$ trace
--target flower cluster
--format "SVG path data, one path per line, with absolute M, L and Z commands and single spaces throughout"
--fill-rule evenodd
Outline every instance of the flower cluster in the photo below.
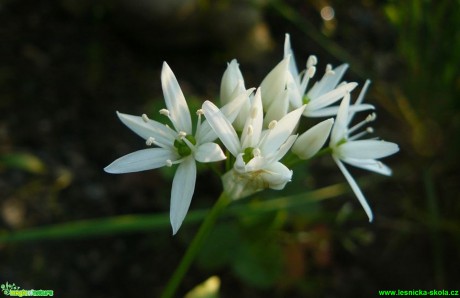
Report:
M 286 34 L 283 59 L 264 79 L 258 88 L 246 89 L 244 79 L 236 60 L 230 62 L 222 77 L 220 93 L 222 108 L 207 100 L 197 112 L 197 123 L 194 133 L 189 108 L 176 78 L 168 64 L 164 62 L 161 75 L 161 80 L 166 109 L 160 110 L 160 114 L 168 118 L 172 125 L 166 125 L 148 118 L 145 114 L 138 116 L 116 113 L 122 122 L 145 140 L 147 145 L 156 147 L 134 152 L 119 158 L 104 169 L 110 173 L 127 173 L 178 165 L 172 184 L 170 215 L 173 234 L 178 231 L 188 211 L 194 191 L 196 179 L 196 163 L 218 162 L 228 158 L 232 165 L 222 177 L 224 190 L 228 196 L 234 199 L 242 198 L 267 188 L 281 190 L 291 180 L 293 173 L 282 161 L 289 151 L 302 160 L 313 158 L 324 146 L 329 138 L 329 145 L 325 150 L 329 152 L 348 182 L 371 221 L 373 217 L 371 209 L 356 182 L 345 167 L 344 163 L 381 174 L 391 175 L 391 170 L 377 159 L 396 153 L 399 149 L 397 144 L 375 139 L 359 139 L 373 130 L 369 127 L 357 134 L 356 131 L 377 118 L 373 112 L 363 121 L 349 128 L 355 113 L 375 109 L 372 105 L 362 103 L 369 81 L 365 83 L 356 101 L 350 104 L 350 94 L 358 83 L 341 81 L 348 65 L 344 64 L 335 68 L 328 65 L 322 77 L 308 88 L 316 73 L 317 58 L 311 55 L 307 60 L 305 69 L 299 73 L 290 44 L 290 36 Z M 331 117 L 315 125 L 299 135 L 297 131 L 301 117 Z

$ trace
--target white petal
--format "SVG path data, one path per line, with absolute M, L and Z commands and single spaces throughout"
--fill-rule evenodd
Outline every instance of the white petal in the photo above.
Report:
M 278 97 L 278 94 L 284 90 L 286 86 L 286 77 L 289 71 L 288 69 L 290 58 L 290 56 L 283 58 L 283 60 L 265 77 L 260 86 L 262 94 L 262 98 L 264 110 L 267 110 L 269 106 L 270 106 L 274 99 Z
M 394 143 L 377 140 L 359 140 L 355 141 L 349 141 L 339 146 L 338 151 L 340 156 L 352 158 L 363 159 L 376 159 L 385 157 L 393 154 L 399 151 L 398 145 Z
M 150 137 L 154 137 L 158 143 L 166 145 L 172 148 L 175 137 L 174 131 L 163 124 L 153 120 L 149 119 L 147 123 L 140 117 L 121 113 L 117 112 L 119 119 L 129 128 L 134 132 L 146 140 Z
M 336 88 L 336 87 L 342 78 L 349 66 L 348 64 L 343 64 L 333 69 L 334 74 L 332 76 L 328 76 L 327 75 L 325 84 L 323 86 L 323 90 L 320 92 L 324 93 Z
M 299 86 L 295 80 L 295 78 L 289 73 L 287 74 L 286 83 L 286 88 L 288 93 L 289 101 L 292 106 L 296 108 L 300 107 L 303 103 L 303 95 L 304 95 L 301 91 Z
M 336 102 L 340 99 L 344 97 L 345 94 L 351 92 L 358 84 L 353 82 L 352 83 L 348 83 L 330 91 L 326 93 L 321 94 L 318 98 L 310 97 L 311 101 L 307 105 L 306 110 L 311 111 L 321 109 L 330 105 Z
M 289 70 L 293 77 L 294 78 L 295 78 L 298 80 L 299 73 L 297 68 L 296 63 L 293 52 L 291 46 L 290 40 L 290 36 L 289 34 L 285 34 L 284 52 L 284 56 L 285 58 L 289 56 L 290 56 L 289 66 Z M 297 82 L 297 85 L 301 84 L 299 83 L 301 82 Z
M 189 157 L 184 160 L 178 167 L 173 180 L 171 196 L 170 215 L 170 219 L 173 231 L 173 235 L 177 233 L 184 219 L 189 208 L 194 191 L 196 179 L 196 164 L 193 158 Z
M 265 157 L 267 161 L 267 165 L 269 163 L 273 163 L 278 161 L 284 157 L 286 153 L 287 153 L 294 143 L 298 135 L 291 135 L 286 141 L 286 142 L 281 145 L 278 151 L 275 152 Z
M 348 64 L 343 64 L 338 67 L 334 69 L 333 68 L 334 74 L 332 75 L 325 74 L 321 80 L 315 84 L 307 94 L 308 98 L 315 98 L 334 89 L 337 85 L 340 80 L 343 76 L 348 67 Z
M 300 118 L 303 112 L 305 105 L 289 113 L 280 120 L 273 129 L 270 129 L 267 136 L 263 142 L 259 147 L 264 155 L 269 155 L 274 152 L 278 150 L 279 148 L 287 139 L 292 133 L 297 126 Z
M 232 94 L 238 86 L 239 82 L 243 82 L 242 89 L 245 90 L 244 85 L 244 80 L 238 64 L 235 58 L 228 65 L 223 75 L 221 82 L 220 94 L 220 98 L 222 105 L 229 103 L 233 99 Z
M 260 88 L 258 88 L 252 102 L 246 122 L 242 133 L 241 140 L 242 148 L 255 147 L 259 141 L 262 129 L 263 119 L 263 112 L 261 96 Z
M 346 158 L 342 158 L 342 161 L 353 166 L 384 175 L 389 176 L 391 176 L 392 172 L 392 170 L 387 166 L 381 162 L 373 159 L 362 159 Z
M 266 165 L 266 159 L 263 157 L 259 156 L 255 156 L 246 164 L 245 169 L 246 172 L 254 172 L 259 170 Z
M 237 156 L 241 151 L 241 147 L 239 142 L 238 137 L 234 129 L 229 121 L 223 114 L 213 103 L 209 101 L 205 101 L 202 106 L 205 115 L 208 122 L 227 149 L 231 152 L 233 156 Z
M 270 122 L 274 120 L 278 121 L 287 114 L 289 106 L 289 94 L 287 90 L 284 90 L 284 91 L 280 93 L 278 98 L 274 100 L 266 112 L 266 114 L 263 121 L 264 127 L 267 127 Z
M 348 92 L 344 97 L 340 105 L 334 125 L 331 133 L 331 137 L 330 141 L 331 147 L 333 147 L 344 138 L 345 138 L 347 133 L 348 117 L 348 109 L 350 100 L 350 96 Z
M 167 63 L 164 61 L 161 76 L 162 88 L 165 100 L 166 106 L 170 113 L 170 118 L 172 122 L 177 131 L 183 131 L 188 134 L 192 134 L 192 127 L 190 114 L 187 103 L 176 78 L 174 74 Z
M 361 111 L 359 110 L 354 110 L 353 107 L 362 105 L 361 103 L 364 99 L 365 94 L 371 82 L 370 80 L 366 80 L 366 81 L 356 101 L 350 108 L 349 116 L 348 118 L 348 122 L 349 124 L 352 120 L 356 112 Z
M 220 109 L 221 111 L 228 120 L 233 123 L 238 115 L 240 111 L 244 105 L 250 106 L 250 101 L 249 97 L 253 91 L 257 88 L 251 88 L 247 90 L 244 90 L 237 95 L 235 94 L 236 95 L 233 100 L 225 105 Z
M 373 218 L 372 210 L 368 204 L 366 199 L 361 191 L 359 187 L 354 179 L 343 164 L 338 158 L 334 157 L 333 158 L 334 160 L 345 177 L 353 191 L 354 192 L 365 211 L 369 219 L 369 222 L 372 222 Z
M 312 157 L 322 148 L 326 141 L 329 136 L 334 120 L 331 118 L 317 124 L 308 130 L 298 137 L 295 143 L 292 148 L 292 152 L 302 159 L 308 159 Z
M 166 160 L 176 160 L 179 156 L 171 150 L 160 148 L 154 148 L 150 149 L 145 149 L 133 152 L 119 158 L 103 169 L 107 172 L 115 174 L 124 173 L 135 172 L 153 169 L 161 167 L 166 165 Z
M 233 106 L 232 107 L 228 104 L 220 109 L 222 112 L 233 125 L 236 131 L 242 131 L 249 113 L 250 105 L 251 101 L 250 100 L 250 96 L 256 88 L 251 88 L 247 90 L 240 90 L 239 89 L 237 93 L 237 87 L 233 95 L 234 100 L 232 102 Z M 238 103 L 239 104 L 233 102 L 237 100 L 239 96 L 243 96 L 243 100 Z
M 237 154 L 235 162 L 233 166 L 236 171 L 240 173 L 245 173 L 246 171 L 246 165 L 243 159 L 243 153 Z
M 304 112 L 304 116 L 311 117 L 325 117 L 336 116 L 338 112 L 339 106 L 337 105 L 338 106 L 326 107 L 322 108 L 318 110 L 310 111 L 306 109 Z M 349 110 L 350 114 L 353 113 L 368 110 L 372 110 L 376 108 L 373 105 L 369 104 L 362 104 L 354 105 L 356 104 L 349 106 Z
M 206 163 L 209 162 L 213 162 L 220 161 L 226 159 L 226 157 L 222 150 L 218 144 L 209 142 L 210 143 L 205 143 L 198 146 L 195 153 L 194 154 L 195 159 L 200 162 Z
M 265 183 L 269 185 L 267 186 L 272 189 L 280 190 L 284 188 L 287 182 L 291 182 L 293 172 L 290 170 L 283 164 L 279 162 L 275 162 L 266 167 L 263 171 L 261 175 Z
M 229 122 L 233 123 L 237 117 L 241 114 L 243 109 L 249 110 L 249 96 L 256 88 L 252 88 L 247 90 L 246 90 L 234 99 L 221 108 L 220 110 L 229 121 Z M 205 120 L 200 127 L 200 132 L 196 134 L 201 137 L 196 141 L 199 143 L 213 142 L 217 137 L 217 136 L 207 120 Z M 243 114 L 247 114 L 246 110 Z

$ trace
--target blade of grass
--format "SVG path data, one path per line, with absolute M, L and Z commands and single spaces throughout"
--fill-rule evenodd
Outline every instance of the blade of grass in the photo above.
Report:
M 35 241 L 54 240 L 87 238 L 97 236 L 122 234 L 149 231 L 169 228 L 170 224 L 169 219 L 169 213 L 164 213 L 160 214 L 134 215 L 124 215 L 98 219 L 82 220 L 40 227 L 31 228 L 17 231 L 0 233 L 0 244 Z M 346 192 L 347 188 L 345 184 L 336 184 L 308 192 L 302 193 L 270 200 L 266 200 L 242 204 L 236 204 L 227 208 L 223 216 L 237 216 L 241 214 L 261 213 L 284 209 L 293 209 L 305 204 L 308 204 L 314 201 L 320 201 L 336 197 Z M 209 209 L 189 211 L 183 225 L 197 223 L 203 220 L 209 211 Z
M 11 232 L 6 232 L 0 233 L 0 244 L 8 243 L 45 240 L 84 238 L 103 235 L 109 235 L 147 231 L 166 228 L 170 226 L 169 219 L 169 214 L 142 215 L 125 215 L 99 219 L 83 220 L 27 229 Z M 199 222 L 205 216 L 206 210 L 198 210 L 189 213 L 187 217 L 187 223 Z

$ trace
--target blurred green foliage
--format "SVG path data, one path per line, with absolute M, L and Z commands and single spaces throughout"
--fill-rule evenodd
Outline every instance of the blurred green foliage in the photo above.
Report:
M 396 91 L 397 101 L 404 119 L 411 129 L 409 138 L 417 154 L 428 157 L 447 155 L 445 166 L 449 166 L 450 162 L 456 161 L 455 149 L 460 149 L 460 138 L 458 132 L 460 125 L 460 70 L 458 66 L 460 62 L 460 16 L 459 1 L 442 0 L 438 1 L 392 1 L 383 8 L 391 23 L 395 26 L 397 34 L 396 44 L 399 56 L 403 62 L 404 68 L 395 71 L 395 75 L 399 80 Z
M 11 169 L 18 169 L 27 171 L 32 173 L 39 174 L 44 173 L 46 169 L 45 165 L 43 163 L 40 159 L 33 155 L 28 153 L 19 153 L 15 152 L 13 153 L 6 153 L 0 155 L 0 170 Z

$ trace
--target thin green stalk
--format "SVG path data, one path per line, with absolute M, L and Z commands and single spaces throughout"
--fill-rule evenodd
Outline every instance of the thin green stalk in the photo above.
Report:
M 9 244 L 38 241 L 62 240 L 67 239 L 71 240 L 87 238 L 99 236 L 108 236 L 156 230 L 163 230 L 170 227 L 169 213 L 161 213 L 163 214 L 132 215 L 122 215 L 105 218 L 101 218 L 75 221 L 14 231 L 0 231 L 0 244 Z M 256 203 L 246 204 L 235 204 L 226 209 L 223 215 L 230 216 L 239 216 L 243 214 L 267 212 L 283 208 L 290 209 L 296 208 L 300 205 L 307 204 L 312 201 L 318 201 L 338 196 L 344 193 L 344 184 L 334 184 L 326 187 L 289 196 L 279 198 L 275 200 L 263 200 Z M 202 222 L 209 213 L 208 209 L 194 210 L 189 211 L 183 225 Z M 456 225 L 449 225 L 444 228 L 450 231 L 457 231 Z
M 299 164 L 309 162 L 309 160 L 323 156 L 323 155 L 332 154 L 332 150 L 330 147 L 326 147 L 321 150 L 314 155 L 314 156 L 307 160 L 300 159 L 297 155 L 291 152 L 289 152 L 283 160 L 283 163 L 289 168 L 291 168 L 298 165 Z
M 119 234 L 148 231 L 159 229 L 164 229 L 170 226 L 169 212 L 162 214 L 134 215 L 123 215 L 104 218 L 74 221 L 70 222 L 38 227 L 15 231 L 8 232 L 0 231 L 0 244 L 34 241 L 39 241 L 56 240 L 84 238 L 107 235 L 111 236 Z M 207 213 L 207 210 L 193 210 L 187 216 L 186 223 L 190 223 L 201 222 Z
M 218 217 L 225 208 L 232 200 L 223 192 L 218 199 L 204 220 L 195 236 L 182 259 L 165 288 L 160 298 L 168 298 L 173 297 L 176 291 L 188 270 L 195 258 L 198 252 L 202 246 Z

